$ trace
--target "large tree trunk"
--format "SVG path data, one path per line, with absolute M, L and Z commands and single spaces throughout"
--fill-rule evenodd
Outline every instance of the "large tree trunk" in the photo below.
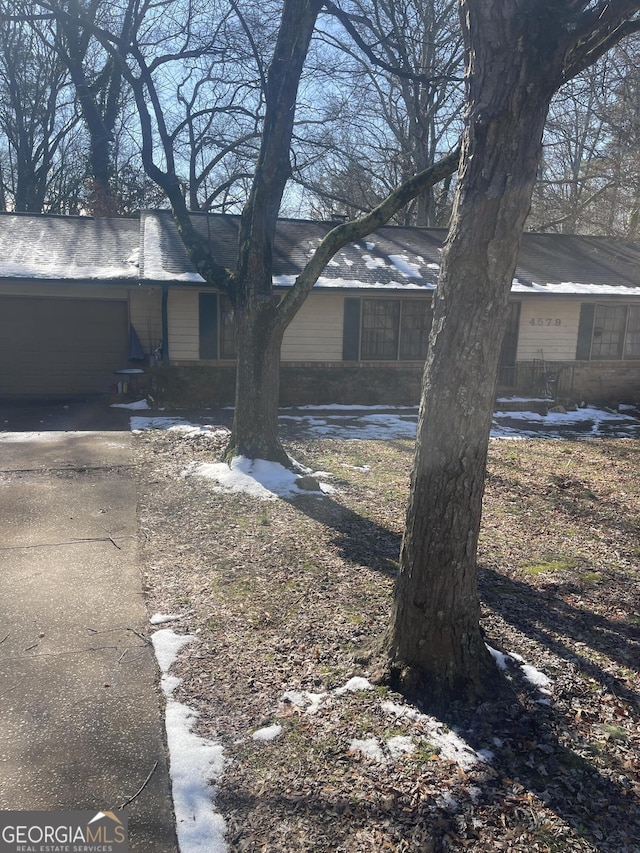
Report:
M 237 332 L 242 344 L 238 349 L 235 409 L 233 429 L 227 454 L 244 456 L 253 459 L 265 459 L 279 462 L 287 467 L 291 464 L 289 458 L 283 449 L 278 436 L 278 413 L 280 350 L 283 334 L 279 327 L 274 325 L 274 307 L 268 305 L 260 310 L 249 306 L 236 311 Z
M 278 405 L 280 344 L 288 321 L 278 317 L 277 306 L 279 298 L 273 294 L 272 281 L 273 251 L 276 226 L 284 189 L 291 174 L 290 149 L 300 79 L 322 0 L 285 0 L 276 43 L 265 86 L 266 109 L 260 150 L 250 194 L 241 216 L 238 257 L 232 298 L 236 308 L 239 353 L 236 386 L 236 403 L 232 440 L 228 453 L 291 464 L 278 439 Z
M 388 643 L 392 674 L 407 688 L 422 692 L 438 705 L 457 699 L 472 701 L 495 690 L 496 669 L 486 649 L 479 625 L 479 605 L 476 584 L 476 559 L 487 454 L 499 354 L 505 328 L 508 299 L 540 155 L 543 128 L 557 73 L 552 29 L 542 32 L 548 21 L 526 10 L 526 3 L 471 1 L 461 3 L 467 50 L 467 113 L 456 200 L 438 286 L 429 356 L 426 366 L 408 513 Z

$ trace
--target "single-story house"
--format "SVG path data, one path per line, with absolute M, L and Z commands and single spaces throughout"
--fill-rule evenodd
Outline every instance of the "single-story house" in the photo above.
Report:
M 168 211 L 145 211 L 138 220 L 0 213 L 0 397 L 67 397 L 109 393 L 122 382 L 138 379 L 120 371 L 142 370 L 158 396 L 181 403 L 218 404 L 232 401 L 235 357 L 233 311 L 228 299 L 205 283 L 191 265 Z M 416 403 L 418 398 L 444 230 L 387 226 L 362 241 L 348 245 L 333 259 L 283 337 L 281 403 Z M 555 395 L 560 398 L 638 402 L 640 398 L 640 244 L 603 237 L 525 233 L 512 293 L 509 326 L 503 343 L 499 381 L 500 392 Z M 286 291 L 323 235 L 335 224 L 282 219 L 278 226 L 274 257 L 274 288 Z M 221 264 L 234 267 L 238 216 L 194 214 L 195 224 Z

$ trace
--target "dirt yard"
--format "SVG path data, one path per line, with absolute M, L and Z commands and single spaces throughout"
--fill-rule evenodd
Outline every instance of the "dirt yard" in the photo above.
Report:
M 243 494 L 220 494 L 209 481 L 185 474 L 194 462 L 215 461 L 224 439 L 219 435 L 142 432 L 134 438 L 141 475 L 140 537 L 149 613 L 180 614 L 173 630 L 197 635 L 171 671 L 183 680 L 175 697 L 199 711 L 198 733 L 225 745 L 226 771 L 217 784 L 216 806 L 226 820 L 228 849 L 234 853 L 359 853 L 363 851 L 592 851 L 628 853 L 640 851 L 640 602 L 639 598 L 640 446 L 636 440 L 556 441 L 550 440 L 492 441 L 480 553 L 479 582 L 487 644 L 504 653 L 512 689 L 510 700 L 489 702 L 467 712 L 453 707 L 448 719 L 436 720 L 385 688 L 350 679 L 367 676 L 365 649 L 386 627 L 404 517 L 413 444 L 410 440 L 376 441 L 291 439 L 286 448 L 296 460 L 329 474 L 335 495 L 265 501 Z

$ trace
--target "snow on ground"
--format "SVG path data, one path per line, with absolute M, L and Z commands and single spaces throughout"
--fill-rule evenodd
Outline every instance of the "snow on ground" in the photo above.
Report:
M 296 485 L 300 474 L 278 463 L 259 459 L 253 460 L 240 456 L 232 459 L 231 463 L 201 463 L 190 466 L 182 476 L 197 476 L 211 481 L 213 490 L 220 492 L 242 492 L 264 500 L 274 500 L 303 494 L 312 495 L 332 494 L 337 490 L 330 484 L 319 482 L 320 492 L 305 490 Z M 321 471 L 312 476 L 319 476 Z
M 124 403 L 115 403 L 111 404 L 111 408 L 119 408 L 131 410 L 135 411 L 140 410 L 149 410 L 150 407 L 146 399 Z
M 290 432 L 303 433 L 311 438 L 376 440 L 414 439 L 416 435 L 418 407 L 385 407 L 330 404 L 325 406 L 308 406 L 281 409 L 280 424 L 285 436 Z M 553 412 L 543 415 L 535 411 L 513 411 L 501 410 L 494 412 L 491 438 L 565 438 L 640 437 L 640 422 L 635 407 L 621 406 L 619 411 L 586 406 L 567 412 Z M 223 431 L 228 432 L 226 427 L 193 423 L 181 417 L 152 414 L 148 416 L 131 416 L 131 430 L 167 429 L 192 437 L 196 435 L 216 435 Z M 532 403 L 549 401 L 509 398 L 510 402 Z
M 192 636 L 175 634 L 170 628 L 156 630 L 151 638 L 162 675 L 161 685 L 166 698 L 165 720 L 177 835 L 180 853 L 226 853 L 227 847 L 224 837 L 226 830 L 224 819 L 214 808 L 210 783 L 220 778 L 224 767 L 223 746 L 202 738 L 191 731 L 198 716 L 197 712 L 173 698 L 173 693 L 181 680 L 170 675 L 169 671 L 181 649 L 196 639 Z M 160 614 L 155 614 L 150 620 L 152 624 L 159 624 L 165 617 Z
M 178 837 L 181 853 L 226 853 L 224 819 L 214 810 L 210 782 L 221 777 L 224 765 L 222 746 L 196 736 L 191 730 L 197 716 L 196 712 L 172 698 L 180 680 L 168 673 L 181 647 L 195 639 L 165 628 L 155 631 L 152 639 L 162 673 L 162 687 L 167 700 L 166 723 Z M 585 407 L 573 412 L 558 412 L 543 416 L 533 412 L 496 412 L 492 434 L 493 438 L 638 436 L 640 425 L 633 409 L 620 412 Z M 316 409 L 313 415 L 298 410 L 280 415 L 283 425 L 293 423 L 311 436 L 341 439 L 378 439 L 415 438 L 418 408 L 381 409 L 349 406 L 327 406 Z M 303 493 L 295 484 L 298 474 L 278 464 L 238 457 L 230 466 L 223 463 L 193 465 L 184 475 L 207 477 L 220 491 L 244 491 L 271 500 Z M 441 758 L 456 763 L 464 772 L 479 764 L 490 764 L 493 756 L 490 750 L 475 750 L 458 734 L 433 717 L 423 714 L 412 706 L 381 700 L 381 709 L 390 718 L 416 722 L 417 737 L 425 737 Z M 367 678 L 355 676 L 340 688 L 322 693 L 288 691 L 283 694 L 280 708 L 292 706 L 309 717 L 319 713 L 326 703 L 350 693 L 372 690 Z M 416 749 L 413 737 L 401 735 L 381 741 L 375 738 L 351 740 L 349 751 L 381 764 L 400 760 Z M 228 428 L 195 424 L 179 417 L 131 417 L 131 430 L 169 429 L 184 437 L 215 434 Z M 544 696 L 550 695 L 551 680 L 516 653 L 503 653 L 488 647 L 499 668 L 517 667 L 524 678 Z M 276 742 L 283 734 L 283 728 L 276 722 L 254 732 L 251 739 L 267 743 Z M 455 811 L 459 805 L 449 792 L 442 791 L 442 806 Z M 149 620 L 156 626 L 180 617 L 172 614 L 157 614 Z M 332 487 L 322 483 L 323 492 L 330 491 Z
M 531 665 L 527 664 L 522 656 L 514 652 L 504 653 L 487 645 L 487 648 L 494 659 L 499 669 L 505 671 L 512 667 L 517 666 L 525 680 L 532 686 L 538 688 L 541 693 L 549 696 L 551 692 L 549 689 L 552 683 L 550 678 Z

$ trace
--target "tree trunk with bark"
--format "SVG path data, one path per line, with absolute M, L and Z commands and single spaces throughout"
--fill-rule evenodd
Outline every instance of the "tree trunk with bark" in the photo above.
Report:
M 550 3 L 515 3 L 511 0 L 463 0 L 461 8 L 467 55 L 467 106 L 457 192 L 448 240 L 445 247 L 435 303 L 430 349 L 425 372 L 409 504 L 390 629 L 386 641 L 392 677 L 408 690 L 420 692 L 438 706 L 454 700 L 473 701 L 494 692 L 498 673 L 485 645 L 479 624 L 476 563 L 487 455 L 499 354 L 506 321 L 508 300 L 540 156 L 542 134 L 551 96 L 561 81 L 563 29 Z
M 227 454 L 244 456 L 254 459 L 268 459 L 289 466 L 291 462 L 280 442 L 278 432 L 278 415 L 280 351 L 284 329 L 275 323 L 276 310 L 272 303 L 260 308 L 245 306 L 236 313 L 237 335 L 242 344 L 238 349 L 234 422 Z

